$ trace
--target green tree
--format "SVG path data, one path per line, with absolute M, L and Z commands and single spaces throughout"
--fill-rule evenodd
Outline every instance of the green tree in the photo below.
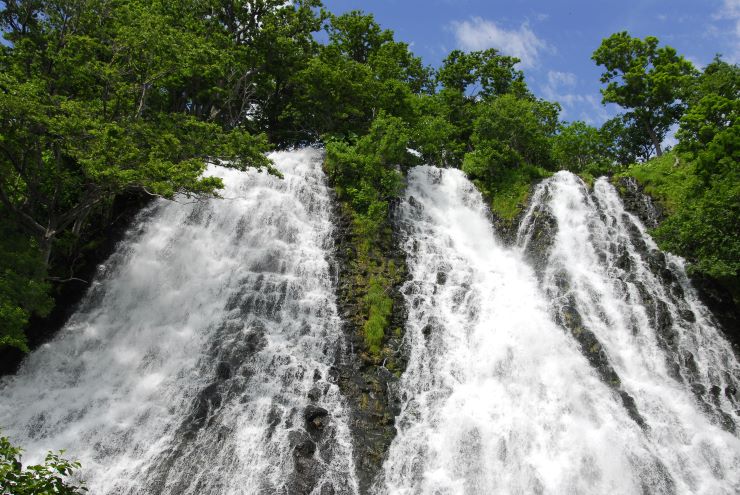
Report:
M 713 62 L 708 65 L 700 76 L 689 99 L 689 108 L 681 120 L 677 137 L 679 141 L 678 151 L 689 153 L 697 162 L 697 171 L 706 182 L 713 175 L 723 176 L 736 170 L 740 161 L 740 67 L 726 63 L 717 57 Z
M 350 204 L 359 225 L 370 234 L 386 220 L 389 202 L 399 195 L 402 185 L 402 173 L 400 167 L 413 164 L 413 157 L 406 151 L 410 140 L 410 132 L 406 123 L 401 119 L 381 113 L 373 122 L 369 132 L 354 144 L 338 140 L 330 141 L 327 146 L 326 170 L 337 192 L 339 199 Z
M 25 352 L 29 351 L 24 330 L 31 314 L 46 315 L 52 306 L 52 299 L 48 296 L 49 284 L 45 279 L 46 275 L 42 258 L 35 240 L 17 227 L 9 218 L 4 207 L 0 204 L 0 347 L 11 346 Z
M 559 168 L 578 173 L 589 170 L 600 171 L 607 170 L 613 161 L 609 149 L 609 144 L 600 130 L 580 121 L 569 123 L 564 123 L 558 126 L 558 131 L 552 141 L 552 153 L 553 159 Z
M 375 21 L 373 15 L 354 10 L 339 16 L 332 15 L 326 28 L 331 45 L 337 47 L 341 53 L 356 62 L 364 64 L 368 62 L 371 56 L 375 53 L 385 44 L 393 41 L 393 31 L 382 29 Z
M 66 230 L 78 235 L 92 211 L 118 194 L 134 189 L 169 198 L 176 194 L 211 194 L 221 186 L 219 179 L 202 177 L 208 157 L 227 157 L 235 168 L 266 164 L 264 139 L 202 118 L 197 97 L 180 107 L 171 97 L 196 76 L 201 66 L 205 72 L 215 48 L 208 37 L 202 37 L 168 10 L 169 4 L 156 2 L 37 2 L 8 2 L 0 13 L 0 23 L 11 46 L 3 46 L 0 57 L 0 201 L 19 226 L 35 238 L 48 265 L 54 242 Z
M 500 55 L 496 49 L 489 49 L 482 51 L 465 52 L 458 50 L 453 50 L 445 59 L 437 75 L 438 82 L 443 88 L 461 93 L 474 100 L 478 97 L 488 98 L 509 93 L 513 93 L 519 96 L 524 96 L 527 92 L 522 71 L 515 69 L 515 65 L 521 61 L 514 57 Z
M 511 93 L 481 104 L 478 116 L 475 121 L 472 139 L 475 150 L 464 157 L 463 170 L 475 179 L 481 179 L 485 184 L 494 181 L 500 169 L 512 169 L 526 164 L 547 168 L 552 165 L 551 140 L 556 131 L 559 106 L 546 101 L 529 98 L 519 98 Z
M 649 160 L 654 152 L 654 145 L 648 134 L 627 117 L 624 115 L 620 115 L 608 120 L 601 126 L 600 131 L 606 142 L 608 147 L 608 153 L 618 164 L 627 165 L 637 162 L 645 162 Z
M 592 59 L 605 69 L 601 77 L 601 82 L 608 85 L 601 90 L 604 103 L 615 103 L 627 109 L 626 117 L 635 127 L 641 129 L 648 137 L 657 156 L 662 155 L 661 144 L 669 128 L 678 121 L 685 109 L 684 100 L 690 89 L 697 71 L 691 63 L 681 56 L 670 46 L 658 47 L 659 40 L 651 36 L 641 39 L 632 37 L 626 32 L 619 32 L 603 40 L 600 46 L 592 55 Z
M 326 28 L 329 34 L 329 44 L 320 48 L 317 56 L 313 57 L 293 79 L 295 89 L 293 98 L 287 106 L 283 120 L 289 121 L 302 132 L 304 141 L 318 141 L 323 134 L 350 138 L 367 132 L 373 119 L 382 112 L 403 118 L 408 121 L 413 120 L 413 95 L 431 91 L 431 71 L 422 65 L 421 60 L 410 52 L 407 44 L 394 41 L 392 31 L 381 29 L 371 15 L 365 15 L 357 10 L 340 16 L 331 16 Z

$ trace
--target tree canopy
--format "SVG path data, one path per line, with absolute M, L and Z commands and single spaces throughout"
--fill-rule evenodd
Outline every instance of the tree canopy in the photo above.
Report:
M 623 118 L 628 125 L 644 131 L 648 136 L 656 154 L 660 156 L 662 152 L 661 144 L 671 126 L 678 121 L 685 110 L 685 99 L 688 90 L 697 72 L 691 63 L 669 46 L 659 47 L 659 40 L 651 35 L 644 39 L 634 38 L 626 32 L 618 32 L 605 39 L 593 54 L 592 59 L 599 65 L 604 67 L 600 82 L 608 84 L 602 91 L 604 103 L 615 103 L 629 110 Z

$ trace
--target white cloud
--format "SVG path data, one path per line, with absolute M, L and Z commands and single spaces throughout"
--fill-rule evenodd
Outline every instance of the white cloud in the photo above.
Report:
M 727 59 L 731 62 L 736 63 L 740 61 L 740 0 L 724 0 L 722 9 L 713 16 L 718 20 L 728 21 L 734 23 L 734 38 L 731 42 L 731 53 L 727 54 Z
M 549 86 L 554 88 L 561 87 L 570 87 L 575 86 L 577 81 L 577 77 L 575 74 L 568 72 L 552 71 L 548 71 L 547 77 Z
M 548 83 L 541 87 L 541 95 L 544 99 L 560 103 L 562 107 L 561 116 L 564 120 L 581 120 L 590 125 L 598 127 L 606 121 L 614 116 L 610 109 L 602 105 L 600 96 L 593 94 L 581 94 L 572 92 L 572 88 L 575 84 L 575 75 L 567 73 L 561 73 L 551 70 L 548 74 Z M 565 78 L 561 74 L 569 74 Z M 561 88 L 567 90 L 561 92 Z M 568 87 L 571 91 L 567 91 Z
M 508 30 L 499 26 L 494 22 L 478 17 L 474 17 L 469 20 L 463 21 L 452 21 L 451 26 L 459 45 L 466 50 L 481 50 L 489 48 L 496 48 L 506 55 L 515 56 L 521 60 L 521 67 L 526 68 L 536 66 L 540 52 L 549 49 L 548 45 L 534 33 L 526 22 L 517 29 Z

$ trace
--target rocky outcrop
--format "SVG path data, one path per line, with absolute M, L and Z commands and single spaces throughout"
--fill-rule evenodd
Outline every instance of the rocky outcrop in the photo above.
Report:
M 645 193 L 643 187 L 632 177 L 622 177 L 616 180 L 616 184 L 617 188 L 620 193 L 625 209 L 638 217 L 647 228 L 656 228 L 665 217 L 664 210 L 652 197 Z
M 374 247 L 375 255 L 383 258 L 379 263 L 392 264 L 397 272 L 390 296 L 393 301 L 393 309 L 386 330 L 380 355 L 373 355 L 367 347 L 363 333 L 364 314 L 363 301 L 366 286 L 362 285 L 369 275 L 367 265 L 358 262 L 357 243 L 348 212 L 337 209 L 335 222 L 336 270 L 339 313 L 343 322 L 345 342 L 332 372 L 350 408 L 350 426 L 354 443 L 354 460 L 361 493 L 367 493 L 381 468 L 391 442 L 396 434 L 395 419 L 400 412 L 400 401 L 395 392 L 399 378 L 406 366 L 407 358 L 403 343 L 403 331 L 406 321 L 405 301 L 399 289 L 406 277 L 405 253 L 400 249 L 394 225 L 395 208 L 392 204 L 389 227 Z

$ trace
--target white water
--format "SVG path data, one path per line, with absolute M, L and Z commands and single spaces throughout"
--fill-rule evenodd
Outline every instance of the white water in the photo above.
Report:
M 627 413 L 613 391 L 601 382 L 580 351 L 576 342 L 552 321 L 546 299 L 539 292 L 535 275 L 517 252 L 503 247 L 495 238 L 480 195 L 459 170 L 418 167 L 409 172 L 409 185 L 401 211 L 411 280 L 405 288 L 409 311 L 406 335 L 410 349 L 410 362 L 401 382 L 402 412 L 397 420 L 398 434 L 393 442 L 377 492 L 397 494 L 605 494 L 672 493 L 673 487 L 651 442 Z
M 39 461 L 47 449 L 67 449 L 66 456 L 80 460 L 91 493 L 236 494 L 295 490 L 296 467 L 292 451 L 297 438 L 305 438 L 303 412 L 312 386 L 319 389 L 318 404 L 330 411 L 331 420 L 310 461 L 320 466 L 314 486 L 333 485 L 336 494 L 357 492 L 345 411 L 328 371 L 340 333 L 327 257 L 331 244 L 330 199 L 321 169 L 321 152 L 310 149 L 271 155 L 284 180 L 253 171 L 241 172 L 212 166 L 208 173 L 225 179 L 224 199 L 188 204 L 159 201 L 137 220 L 137 225 L 105 265 L 81 307 L 55 339 L 30 355 L 17 375 L 0 381 L 0 428 L 26 450 L 25 461 Z
M 661 254 L 638 219 L 625 211 L 616 190 L 603 178 L 596 181 L 591 195 L 581 180 L 567 172 L 561 172 L 539 185 L 519 232 L 519 245 L 528 248 L 538 218 L 548 215 L 556 220 L 557 230 L 546 260 L 542 283 L 553 312 L 559 311 L 567 300 L 573 300 L 586 328 L 593 332 L 621 380 L 623 388 L 635 399 L 636 406 L 648 425 L 646 436 L 674 481 L 676 493 L 731 494 L 740 493 L 740 441 L 737 436 L 722 429 L 740 425 L 740 412 L 733 397 L 740 381 L 740 366 L 729 345 L 720 333 L 688 282 L 681 258 L 665 255 L 666 266 L 660 264 Z

